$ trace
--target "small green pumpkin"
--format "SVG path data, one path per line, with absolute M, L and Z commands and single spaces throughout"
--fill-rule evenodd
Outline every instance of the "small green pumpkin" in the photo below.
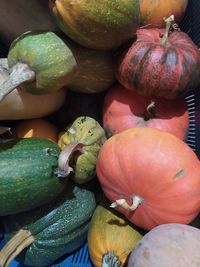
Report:
M 64 42 L 54 32 L 48 32 L 30 31 L 23 34 L 13 41 L 9 49 L 8 56 L 8 65 L 11 71 L 10 78 L 0 86 L 0 101 L 12 90 L 17 87 L 25 88 L 29 92 L 35 94 L 44 94 L 59 90 L 70 82 L 75 72 L 77 64 L 72 52 Z
M 59 139 L 58 144 L 62 151 L 59 157 L 59 171 L 60 173 L 64 172 L 64 175 L 68 175 L 71 173 L 70 177 L 77 183 L 80 184 L 84 183 L 90 180 L 95 177 L 96 173 L 96 163 L 99 151 L 101 147 L 106 140 L 105 131 L 96 120 L 90 117 L 86 116 L 80 116 L 69 126 L 61 133 Z
M 5 239 L 9 241 L 0 253 L 0 260 L 1 266 L 5 266 L 17 256 L 15 253 L 18 249 L 19 261 L 24 264 L 31 266 L 48 266 L 65 254 L 73 252 L 85 243 L 87 238 L 87 234 L 91 217 L 95 209 L 96 205 L 94 194 L 90 191 L 76 186 L 69 182 L 68 187 L 60 194 L 56 200 L 48 204 L 34 210 L 14 215 L 7 216 L 2 219 L 5 230 Z

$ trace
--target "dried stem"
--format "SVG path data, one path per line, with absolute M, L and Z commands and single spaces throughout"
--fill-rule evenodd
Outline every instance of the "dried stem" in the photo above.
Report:
M 12 67 L 11 72 L 8 78 L 5 82 L 0 85 L 0 101 L 2 101 L 5 97 L 7 95 L 16 88 L 16 87 L 25 82 L 30 82 L 34 80 L 35 78 L 35 72 L 31 70 L 29 66 L 26 64 L 22 63 L 18 63 Z
M 27 247 L 34 242 L 34 238 L 29 230 L 19 230 L 19 232 L 12 238 L 9 241 L 3 248 L 0 252 L 0 266 L 3 267 L 8 267 L 10 262 L 14 259 Z
M 73 172 L 73 169 L 69 164 L 70 159 L 75 151 L 79 151 L 79 152 L 83 153 L 82 147 L 83 149 L 83 144 L 80 143 L 76 141 L 73 141 L 62 150 L 59 156 L 58 161 L 58 168 L 55 172 L 55 174 L 59 177 L 66 177 L 71 173 L 69 172 Z
M 164 19 L 164 20 L 166 24 L 165 32 L 162 38 L 161 39 L 160 44 L 163 46 L 165 46 L 168 40 L 170 29 L 174 23 L 174 15 L 169 16 L 171 17 L 165 18 Z

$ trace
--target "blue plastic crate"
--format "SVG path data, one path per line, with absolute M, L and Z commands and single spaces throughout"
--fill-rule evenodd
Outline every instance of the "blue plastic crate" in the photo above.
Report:
M 186 97 L 189 113 L 190 121 L 189 130 L 187 138 L 187 142 L 195 152 L 200 159 L 200 123 L 197 123 L 196 117 L 200 119 L 200 90 L 196 90 Z M 199 17 L 200 11 L 200 0 L 189 0 L 189 4 L 187 9 L 186 14 L 180 26 L 182 30 L 189 34 L 198 47 L 200 47 L 200 21 Z M 66 255 L 58 260 L 54 264 L 48 267 L 91 267 L 93 266 L 90 260 L 87 243 L 74 253 L 70 255 Z M 20 264 L 17 260 L 13 260 L 9 267 L 26 267 Z M 5 48 L 0 45 L 0 57 L 6 57 L 7 52 Z M 5 244 L 5 240 L 0 241 L 0 250 Z
M 91 267 L 93 266 L 91 263 L 88 251 L 88 247 L 86 243 L 85 245 L 78 250 L 73 254 L 71 255 L 67 255 L 61 258 L 52 265 L 48 266 L 51 267 Z M 24 267 L 24 265 L 20 264 L 17 260 L 13 260 L 9 267 Z M 0 243 L 0 249 L 6 244 L 5 240 L 2 240 Z M 27 265 L 26 267 L 28 267 Z

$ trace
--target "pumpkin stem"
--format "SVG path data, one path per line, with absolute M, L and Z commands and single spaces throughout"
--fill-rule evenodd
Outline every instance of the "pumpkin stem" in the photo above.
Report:
M 8 69 L 8 62 L 7 58 L 0 58 L 0 67 L 6 69 Z
M 0 252 L 0 266 L 3 267 L 8 267 L 10 262 L 18 256 L 21 252 L 22 251 L 31 244 L 33 243 L 34 239 L 30 231 L 21 229 L 15 236 L 10 239 L 8 243 L 4 246 Z
M 84 145 L 83 144 L 76 141 L 73 141 L 62 150 L 59 156 L 58 161 L 58 168 L 55 172 L 55 174 L 59 177 L 66 177 L 71 173 L 69 172 L 73 172 L 73 168 L 69 166 L 69 163 L 70 159 L 75 151 L 80 151 L 78 152 L 83 153 L 83 151 L 82 149 Z
M 155 105 L 155 101 L 151 100 L 150 104 L 148 105 L 145 111 L 143 116 L 145 121 L 149 120 L 150 118 L 154 118 L 155 116 L 154 111 Z
M 160 44 L 163 46 L 165 46 L 167 42 L 169 36 L 169 32 L 171 27 L 174 23 L 174 15 L 169 16 L 171 17 L 165 18 L 164 19 L 164 20 L 166 24 L 165 32 L 162 38 L 161 39 Z
M 35 79 L 35 72 L 31 70 L 29 66 L 26 64 L 22 63 L 18 63 L 14 65 L 11 70 L 12 70 L 8 78 L 4 83 L 0 85 L 0 101 L 2 101 L 6 95 L 7 95 L 16 88 L 16 87 L 25 82 L 32 81 Z
M 125 199 L 119 199 L 114 202 L 110 205 L 111 208 L 115 208 L 119 206 L 119 207 L 123 207 L 125 209 L 132 211 L 136 210 L 138 207 L 143 201 L 143 199 L 139 196 L 135 195 L 131 197 L 132 199 L 132 205 L 129 205 Z
M 109 252 L 105 254 L 104 254 L 102 258 L 102 267 L 120 267 L 121 265 L 121 263 L 119 259 L 115 254 L 114 252 Z

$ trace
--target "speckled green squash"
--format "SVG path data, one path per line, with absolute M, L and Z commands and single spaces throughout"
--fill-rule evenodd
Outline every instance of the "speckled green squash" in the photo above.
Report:
M 96 93 L 104 91 L 110 87 L 114 83 L 115 79 L 114 68 L 114 63 L 111 51 L 103 51 L 87 48 L 79 45 L 71 41 L 67 40 L 66 42 L 68 46 L 72 51 L 77 63 L 77 73 L 75 78 L 68 84 L 68 88 L 74 91 L 85 93 Z
M 67 179 L 59 179 L 54 173 L 58 165 L 58 157 L 61 149 L 55 144 L 47 139 L 33 138 L 25 138 L 23 139 L 16 139 L 5 141 L 1 140 L 0 147 L 0 216 L 22 212 L 37 207 L 52 200 L 65 188 Z
M 29 266 L 47 266 L 51 264 L 66 253 L 71 253 L 84 244 L 87 238 L 87 233 L 91 217 L 95 209 L 96 205 L 94 194 L 90 191 L 85 189 L 82 189 L 69 183 L 67 190 L 64 190 L 62 194 L 53 202 L 40 208 L 28 212 L 15 215 L 11 215 L 3 218 L 3 224 L 5 228 L 5 237 L 8 241 L 19 229 L 28 229 L 34 237 L 33 243 L 25 250 L 22 253 L 19 257 L 20 262 Z
M 50 4 L 50 8 L 54 16 L 56 23 L 65 34 L 78 43 L 84 46 L 96 49 L 108 49 L 116 47 L 122 44 L 134 36 L 135 31 L 139 24 L 140 11 L 139 6 L 139 0 L 111 0 L 113 1 L 103 0 L 99 1 L 95 0 L 90 1 L 86 0 L 49 0 Z
M 76 62 L 74 57 L 71 51 L 67 46 L 62 40 L 62 39 L 52 32 L 47 32 L 32 31 L 22 34 L 18 39 L 14 40 L 10 47 L 8 54 L 8 64 L 11 69 L 16 63 L 27 63 L 31 70 L 35 72 L 35 81 L 20 85 L 24 88 L 30 92 L 36 94 L 47 93 L 58 90 L 63 87 L 71 81 L 75 72 L 76 66 Z
M 105 131 L 96 120 L 90 117 L 86 116 L 80 116 L 68 127 L 65 130 L 60 136 L 58 143 L 61 149 L 63 149 L 68 146 L 72 144 L 73 142 L 77 142 L 81 147 L 81 151 L 76 151 L 71 154 L 70 159 L 70 166 L 74 169 L 70 176 L 76 183 L 81 184 L 86 182 L 92 179 L 96 174 L 96 163 L 99 151 L 101 147 L 106 140 Z

